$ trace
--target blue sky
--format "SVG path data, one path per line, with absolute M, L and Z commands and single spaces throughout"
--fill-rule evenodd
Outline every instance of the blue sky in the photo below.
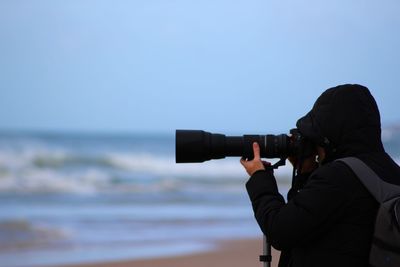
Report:
M 40 1 L 0 0 L 0 129 L 17 130 L 83 131 L 98 132 L 171 132 L 177 128 L 201 129 L 227 133 L 248 133 L 285 132 L 295 125 L 296 120 L 309 110 L 317 97 L 327 88 L 344 83 L 360 83 L 370 88 L 380 107 L 383 125 L 389 125 L 400 122 L 398 108 L 400 97 L 400 26 L 400 1 L 253 1 L 187 0 L 105 1 L 98 0 Z

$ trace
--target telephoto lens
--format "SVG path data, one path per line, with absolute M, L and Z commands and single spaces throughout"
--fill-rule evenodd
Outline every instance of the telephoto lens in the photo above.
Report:
M 292 138 L 285 134 L 275 135 L 254 135 L 232 136 L 226 136 L 222 134 L 215 134 L 200 130 L 176 130 L 176 163 L 191 163 L 202 162 L 214 159 L 219 159 L 227 157 L 242 157 L 251 160 L 253 157 L 253 152 L 252 143 L 257 142 L 260 147 L 260 156 L 263 158 L 285 158 L 292 154 L 295 149 L 296 145 L 292 140 L 298 140 Z

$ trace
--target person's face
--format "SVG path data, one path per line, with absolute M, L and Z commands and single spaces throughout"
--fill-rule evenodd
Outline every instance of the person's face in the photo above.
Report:
M 325 149 L 323 147 L 317 146 L 317 150 L 318 160 L 319 163 L 323 162 L 323 160 L 324 160 L 326 156 Z

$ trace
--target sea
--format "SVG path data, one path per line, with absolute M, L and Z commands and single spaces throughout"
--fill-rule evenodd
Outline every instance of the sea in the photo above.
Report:
M 220 241 L 263 237 L 255 221 L 245 186 L 248 177 L 237 158 L 228 158 L 201 163 L 175 164 L 175 139 L 174 132 L 163 134 L 100 134 L 0 132 L 0 267 L 40 266 L 153 258 L 213 250 Z M 387 152 L 400 163 L 400 127 L 391 127 L 383 131 L 382 136 Z M 284 166 L 275 171 L 280 192 L 285 196 L 290 186 L 292 170 L 290 166 Z

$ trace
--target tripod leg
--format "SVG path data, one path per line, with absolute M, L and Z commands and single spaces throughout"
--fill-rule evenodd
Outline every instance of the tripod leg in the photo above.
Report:
M 266 237 L 264 234 L 263 239 L 263 255 L 260 255 L 260 262 L 263 262 L 263 266 L 266 267 L 270 267 L 271 265 L 272 258 L 271 251 L 271 246 L 268 242 Z

